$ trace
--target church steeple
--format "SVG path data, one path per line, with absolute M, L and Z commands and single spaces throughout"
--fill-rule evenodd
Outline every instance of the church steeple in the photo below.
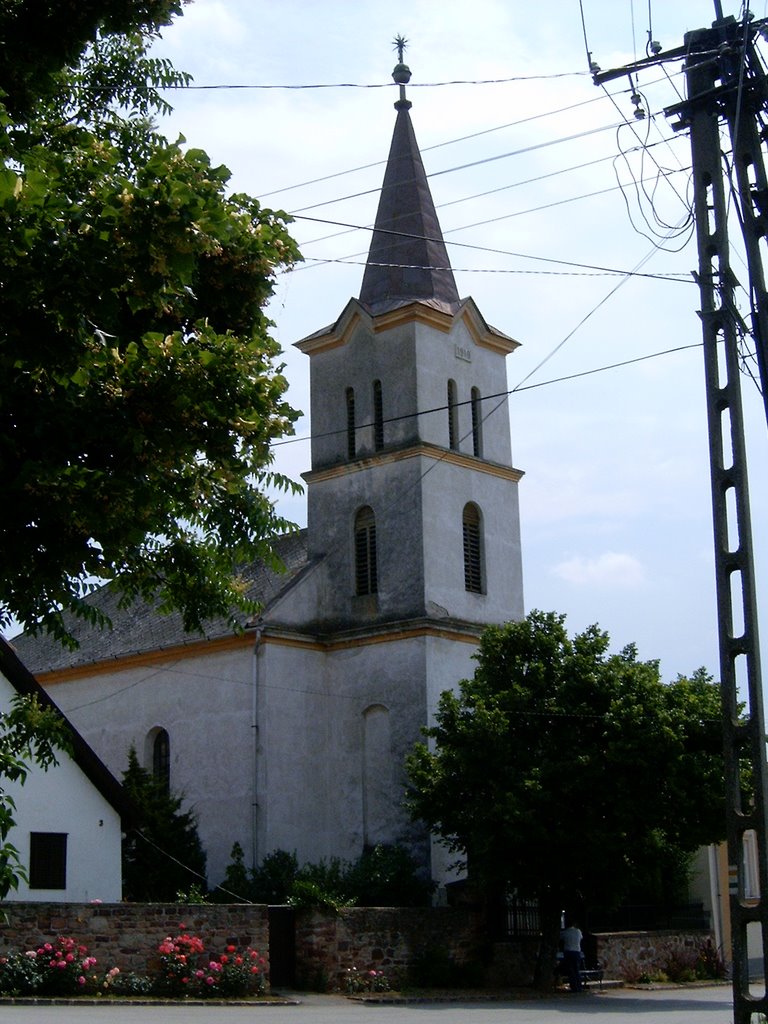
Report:
M 454 314 L 459 307 L 459 297 L 409 113 L 411 104 L 405 95 L 405 86 L 411 78 L 410 69 L 402 62 L 406 39 L 398 36 L 395 42 L 400 61 L 393 71 L 393 78 L 400 88 L 400 96 L 395 105 L 397 116 L 365 272 L 360 293 L 360 303 L 374 316 L 414 302 L 421 302 L 447 313 Z

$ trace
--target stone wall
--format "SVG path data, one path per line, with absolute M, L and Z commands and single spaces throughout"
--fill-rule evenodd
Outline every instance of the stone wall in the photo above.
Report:
M 633 981 L 643 974 L 664 970 L 671 959 L 694 959 L 701 948 L 714 941 L 713 934 L 700 931 L 684 933 L 678 932 L 654 931 L 650 932 L 622 932 L 597 934 L 597 956 L 604 966 L 606 977 Z
M 416 958 L 429 955 L 449 958 L 458 965 L 476 962 L 483 954 L 481 918 L 467 908 L 346 908 L 335 914 L 309 909 L 297 911 L 296 926 L 296 959 L 297 981 L 319 988 L 324 981 L 329 988 L 343 988 L 348 969 L 383 971 L 394 985 L 402 978 Z
M 90 954 L 96 957 L 100 971 L 116 966 L 123 971 L 145 972 L 157 964 L 157 946 L 166 937 L 183 931 L 201 937 L 209 953 L 222 954 L 228 944 L 255 948 L 268 960 L 269 937 L 267 907 L 251 905 L 113 904 L 36 903 L 6 902 L 0 915 L 0 955 L 12 951 L 23 951 L 60 936 L 70 936 L 87 947 Z

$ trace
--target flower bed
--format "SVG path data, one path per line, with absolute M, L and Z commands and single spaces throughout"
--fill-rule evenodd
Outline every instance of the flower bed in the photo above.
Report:
M 230 943 L 220 955 L 207 952 L 201 937 L 184 932 L 165 938 L 157 948 L 159 965 L 145 974 L 122 972 L 118 966 L 99 969 L 96 958 L 88 955 L 88 949 L 71 937 L 60 936 L 55 942 L 45 942 L 34 948 L 0 957 L 0 995 L 61 997 L 82 995 L 161 996 L 167 998 L 239 998 L 263 995 L 267 988 L 266 961 L 258 951 L 249 947 L 243 950 Z

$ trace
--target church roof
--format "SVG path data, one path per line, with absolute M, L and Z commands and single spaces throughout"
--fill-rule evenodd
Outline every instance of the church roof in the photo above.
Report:
M 124 609 L 120 607 L 118 590 L 108 584 L 88 596 L 87 602 L 96 606 L 111 620 L 111 627 L 99 628 L 73 617 L 67 617 L 67 627 L 80 645 L 74 650 L 69 650 L 48 636 L 21 635 L 13 639 L 12 646 L 33 672 L 58 671 L 198 642 L 232 636 L 232 629 L 225 616 L 207 622 L 203 635 L 185 632 L 181 615 L 175 612 L 163 615 L 154 604 L 139 600 Z M 241 575 L 246 582 L 246 597 L 266 609 L 289 587 L 294 579 L 308 565 L 305 529 L 277 538 L 273 544 L 274 550 L 285 567 L 285 572 L 276 572 L 260 560 L 241 569 Z M 237 615 L 243 627 L 250 625 L 248 614 Z
M 19 695 L 34 697 L 42 708 L 51 709 L 68 723 L 72 758 L 92 784 L 118 813 L 126 827 L 137 819 L 137 811 L 124 789 L 47 693 L 40 685 L 9 643 L 0 636 L 0 672 Z
M 409 113 L 411 103 L 405 97 L 405 84 L 410 78 L 410 71 L 401 61 L 392 76 L 400 86 L 400 99 L 395 104 L 397 116 L 368 257 L 360 294 L 360 303 L 374 316 L 417 301 L 426 303 L 449 314 L 455 313 L 459 305 L 459 297 Z

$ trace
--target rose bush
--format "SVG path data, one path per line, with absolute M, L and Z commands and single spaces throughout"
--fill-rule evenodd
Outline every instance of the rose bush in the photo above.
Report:
M 89 973 L 96 965 L 96 958 L 88 955 L 87 947 L 79 944 L 72 937 L 59 937 L 54 943 L 46 942 L 35 948 L 0 959 L 0 991 L 10 994 L 28 995 L 37 993 L 51 996 L 72 995 L 85 991 L 89 986 Z

